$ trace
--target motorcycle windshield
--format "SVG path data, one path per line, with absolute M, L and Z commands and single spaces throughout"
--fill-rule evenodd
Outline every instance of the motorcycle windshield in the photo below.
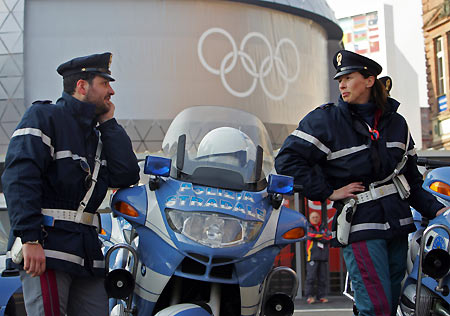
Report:
M 232 108 L 216 106 L 199 106 L 186 109 L 178 114 L 171 124 L 163 141 L 163 153 L 172 159 L 171 177 L 196 184 L 212 186 L 229 189 L 254 191 L 263 189 L 266 185 L 265 178 L 273 168 L 274 156 L 269 136 L 262 122 L 253 114 Z M 262 168 L 258 168 L 258 147 L 262 148 Z M 178 142 L 182 143 L 185 134 L 185 145 L 180 147 Z

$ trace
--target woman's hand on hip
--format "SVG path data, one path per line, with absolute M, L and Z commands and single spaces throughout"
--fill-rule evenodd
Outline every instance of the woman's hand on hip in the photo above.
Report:
M 354 182 L 345 186 L 333 191 L 333 193 L 327 198 L 333 201 L 339 200 L 347 198 L 356 198 L 356 192 L 364 192 L 365 188 L 362 184 L 362 182 Z

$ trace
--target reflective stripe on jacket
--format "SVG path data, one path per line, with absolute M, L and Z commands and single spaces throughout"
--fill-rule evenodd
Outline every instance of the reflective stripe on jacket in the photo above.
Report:
M 1 178 L 11 223 L 11 232 L 8 250 L 16 236 L 22 237 L 22 241 L 43 240 L 47 268 L 65 271 L 79 275 L 86 275 L 94 273 L 100 275 L 104 274 L 104 262 L 99 239 L 94 227 L 65 221 L 56 221 L 53 227 L 44 226 L 41 208 L 76 210 L 87 191 L 85 181 L 88 174 L 80 165 L 80 159 L 88 162 L 92 173 L 94 166 L 94 159 L 100 130 L 103 146 L 100 170 L 93 194 L 84 212 L 94 213 L 103 201 L 108 187 L 126 187 L 139 181 L 139 169 L 136 157 L 133 152 L 131 142 L 124 129 L 113 118 L 96 127 L 95 105 L 79 101 L 64 92 L 56 104 L 40 101 L 36 102 L 27 110 L 12 136 L 5 160 L 5 170 Z

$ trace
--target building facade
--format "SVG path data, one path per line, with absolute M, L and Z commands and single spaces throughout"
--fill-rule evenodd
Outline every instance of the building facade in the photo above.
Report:
M 450 18 L 450 1 L 446 0 L 422 0 L 423 14 L 423 27 L 426 56 L 426 65 L 427 71 L 426 75 L 428 91 L 428 102 L 431 109 L 425 114 L 429 116 L 430 126 L 429 135 L 431 136 L 429 142 L 429 147 L 436 149 L 450 149 L 450 112 L 447 100 L 447 95 L 450 90 L 450 82 L 449 78 L 450 70 L 449 56 Z
M 113 53 L 111 70 L 117 80 L 113 85 L 118 93 L 112 98 L 116 105 L 116 116 L 129 134 L 136 152 L 155 152 L 161 148 L 161 142 L 172 119 L 184 108 L 195 105 L 218 105 L 234 107 L 254 114 L 264 122 L 272 139 L 274 149 L 280 146 L 286 137 L 297 125 L 300 119 L 314 108 L 329 101 L 331 56 L 338 48 L 342 33 L 334 18 L 332 11 L 324 0 L 294 1 L 285 2 L 264 0 L 231 1 L 217 0 L 134 0 L 126 1 L 94 0 L 34 0 L 20 2 L 26 12 L 23 28 L 24 60 L 24 105 L 10 121 L 17 122 L 24 109 L 35 99 L 49 99 L 55 101 L 60 95 L 61 79 L 55 71 L 58 64 L 75 56 L 106 51 Z M 1 139 L 0 153 L 4 152 L 15 124 L 10 124 Z M 101 20 L 102 15 L 107 17 L 106 21 Z M 6 3 L 13 0 L 0 0 Z
M 421 113 L 421 107 L 427 107 L 426 71 L 421 18 L 422 10 L 420 1 L 402 0 L 384 0 L 370 1 L 348 0 L 327 0 L 333 10 L 344 33 L 343 40 L 344 48 L 362 54 L 377 61 L 384 68 L 380 76 L 389 75 L 392 79 L 392 85 L 391 96 L 400 102 L 398 112 L 405 117 L 409 125 L 416 148 L 420 149 L 426 146 L 422 144 Z

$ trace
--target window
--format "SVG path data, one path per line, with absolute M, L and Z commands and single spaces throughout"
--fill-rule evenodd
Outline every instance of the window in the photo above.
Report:
M 443 37 L 439 37 L 435 39 L 436 64 L 437 76 L 437 86 L 436 84 L 437 92 L 437 96 L 440 96 L 446 94 L 445 87 L 446 87 L 445 76 L 444 48 L 443 50 L 444 46 Z

